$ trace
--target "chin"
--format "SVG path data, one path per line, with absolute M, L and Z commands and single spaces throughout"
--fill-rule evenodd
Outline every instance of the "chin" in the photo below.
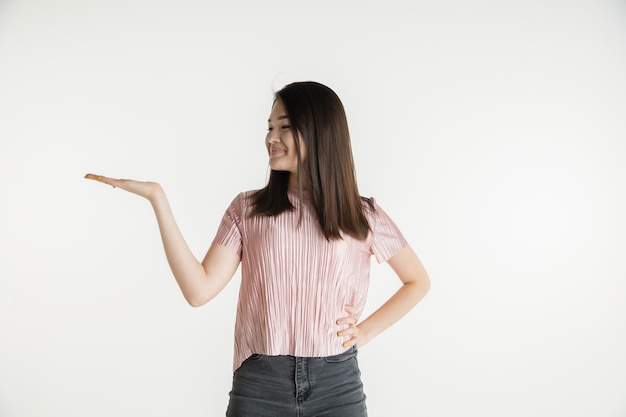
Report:
M 272 170 L 279 171 L 291 171 L 290 169 L 282 164 L 276 164 L 270 163 L 270 165 L 269 165 Z

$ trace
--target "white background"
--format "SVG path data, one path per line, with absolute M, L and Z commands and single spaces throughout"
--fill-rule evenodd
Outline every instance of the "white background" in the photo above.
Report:
M 86 172 L 159 181 L 167 191 L 180 226 L 193 252 L 202 258 L 230 201 L 238 192 L 264 185 L 268 163 L 263 144 L 273 91 L 291 81 L 312 79 L 329 85 L 341 96 L 348 114 L 361 194 L 375 197 L 403 231 L 432 276 L 432 291 L 407 317 L 359 351 L 370 416 L 483 417 L 626 417 L 626 14 L 624 2 L 603 0 L 437 1 L 319 1 L 7 0 L 0 3 L 0 417 L 63 416 L 159 416 L 183 417 L 224 415 L 231 381 L 232 337 L 239 273 L 215 300 L 197 310 L 187 306 L 168 269 L 150 204 L 137 197 L 82 178 Z M 399 286 L 388 267 L 374 262 L 368 312 L 376 307 Z

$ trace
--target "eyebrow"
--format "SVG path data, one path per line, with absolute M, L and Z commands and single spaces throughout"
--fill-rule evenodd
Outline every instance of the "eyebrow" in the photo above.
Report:
M 287 115 L 281 115 L 279 116 L 278 116 L 277 120 L 282 120 L 287 119 L 290 117 Z M 268 123 L 272 122 L 270 121 L 272 120 L 268 119 Z

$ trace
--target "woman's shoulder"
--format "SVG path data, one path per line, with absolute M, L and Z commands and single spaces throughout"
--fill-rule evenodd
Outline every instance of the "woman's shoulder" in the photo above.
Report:
M 250 189 L 252 190 L 247 190 L 238 192 L 234 197 L 233 200 L 247 200 L 254 196 L 255 194 L 259 192 L 259 189 Z
M 244 210 L 248 209 L 252 204 L 253 198 L 255 194 L 260 190 L 257 189 L 253 189 L 251 190 L 241 191 L 235 195 L 231 202 L 230 206 L 234 208 L 235 207 L 240 208 L 238 209 Z
M 254 189 L 250 190 L 242 191 L 238 194 L 238 197 L 244 199 L 248 199 L 252 197 L 255 194 L 259 192 L 259 189 Z
M 384 208 L 380 206 L 377 199 L 373 197 L 361 197 L 363 202 L 364 212 L 370 222 L 370 226 L 375 226 L 379 224 L 383 224 L 392 220 Z
M 361 196 L 361 200 L 363 205 L 363 207 L 366 213 L 371 214 L 375 213 L 378 205 L 376 199 L 373 197 L 367 197 Z

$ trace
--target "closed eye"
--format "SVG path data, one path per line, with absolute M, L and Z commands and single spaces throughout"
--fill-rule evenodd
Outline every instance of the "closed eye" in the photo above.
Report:
M 291 126 L 289 125 L 282 125 L 281 128 L 284 129 L 291 129 Z M 273 127 L 268 127 L 268 129 L 267 130 L 271 132 L 273 129 Z

